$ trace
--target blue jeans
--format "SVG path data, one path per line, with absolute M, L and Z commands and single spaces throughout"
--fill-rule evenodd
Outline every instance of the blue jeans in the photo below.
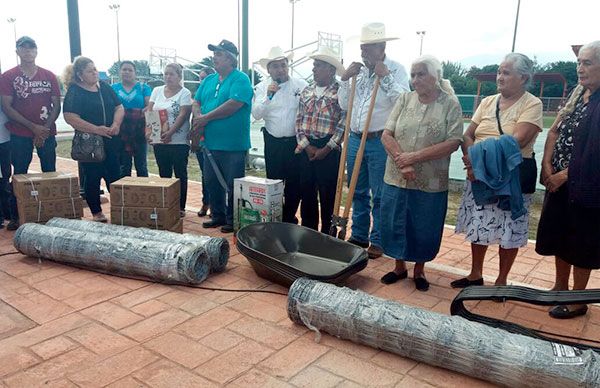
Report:
M 15 174 L 26 174 L 32 160 L 33 150 L 33 138 L 25 137 L 11 134 L 11 157 L 14 173 Z M 36 147 L 37 153 L 40 161 L 42 172 L 52 172 L 56 171 L 56 141 L 55 136 L 49 136 L 42 147 Z
M 210 202 L 209 198 L 210 198 L 208 187 L 206 181 L 204 165 L 204 153 L 202 147 L 196 151 L 196 155 L 199 165 L 201 174 L 202 194 L 202 202 L 203 206 L 209 206 Z
M 367 139 L 358 179 L 352 205 L 352 233 L 351 238 L 359 242 L 366 243 L 370 241 L 372 245 L 381 247 L 381 231 L 380 226 L 381 222 L 380 209 L 383 180 L 387 155 L 380 138 Z M 350 182 L 360 142 L 360 136 L 352 132 L 348 140 L 347 170 L 348 176 L 348 182 Z M 372 216 L 373 224 L 371 229 L 371 217 Z
M 18 219 L 17 215 L 14 211 L 12 204 L 11 205 L 12 189 L 10 184 L 11 168 L 11 163 L 10 159 L 11 151 L 11 144 L 10 141 L 0 144 L 0 167 L 2 175 L 0 179 L 0 226 L 4 220 L 9 220 Z
M 11 134 L 10 146 L 11 148 L 10 156 L 13 167 L 13 174 L 27 174 L 33 155 L 33 138 L 25 137 Z M 52 172 L 56 171 L 56 141 L 55 136 L 51 136 L 46 139 L 43 146 L 36 148 L 41 167 L 42 172 Z M 14 220 L 18 219 L 17 201 L 15 197 L 11 192 L 9 200 L 10 211 Z
M 131 176 L 132 168 L 132 157 L 135 166 L 137 177 L 148 177 L 147 156 L 148 144 L 144 141 L 135 144 L 135 148 L 133 156 L 123 149 L 121 152 L 121 176 Z
M 209 191 L 211 212 L 213 221 L 233 225 L 233 186 L 235 178 L 240 178 L 245 176 L 245 169 L 246 151 L 210 151 L 213 157 L 217 167 L 222 174 L 228 188 L 228 194 L 226 199 L 226 192 L 219 182 L 217 176 L 206 152 L 204 154 L 204 162 L 207 187 Z

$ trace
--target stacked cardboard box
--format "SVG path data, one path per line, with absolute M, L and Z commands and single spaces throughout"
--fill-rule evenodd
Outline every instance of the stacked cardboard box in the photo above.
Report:
M 19 218 L 21 224 L 31 222 L 45 222 L 54 217 L 72 218 L 73 219 L 83 217 L 83 205 L 79 190 L 79 181 L 77 175 L 67 173 L 55 172 L 49 172 L 47 173 L 17 174 L 13 176 L 12 181 L 14 195 L 17 199 L 17 203 Z
M 234 230 L 236 231 L 249 224 L 259 222 L 282 222 L 282 216 L 283 194 L 284 186 L 283 181 L 250 176 L 242 178 L 238 178 L 234 180 Z
M 111 222 L 115 224 L 139 227 L 145 227 L 154 229 L 175 231 L 179 232 L 182 228 L 179 211 L 180 185 L 179 179 L 148 177 L 125 177 L 111 184 L 110 196 L 111 200 Z

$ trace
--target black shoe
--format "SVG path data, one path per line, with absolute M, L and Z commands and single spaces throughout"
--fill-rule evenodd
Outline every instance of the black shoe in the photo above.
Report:
M 469 279 L 465 277 L 451 282 L 451 284 L 450 284 L 452 288 L 465 288 L 471 286 L 481 286 L 485 283 L 484 282 L 483 278 L 478 279 L 474 280 L 469 280 Z
M 220 230 L 223 233 L 231 233 L 235 230 L 234 229 L 233 225 L 226 224 L 221 227 Z
M 430 283 L 423 277 L 418 277 L 413 279 L 417 290 L 422 291 L 428 291 Z
M 384 284 L 388 284 L 386 285 L 392 284 L 400 280 L 408 278 L 408 274 L 407 269 L 399 274 L 393 271 L 388 273 L 381 278 L 380 281 Z
M 20 225 L 18 220 L 11 220 L 8 224 L 6 228 L 9 231 L 14 231 L 18 229 Z
M 358 241 L 351 237 L 347 242 L 351 243 L 352 244 L 365 249 L 369 247 L 369 242 L 362 242 Z
M 207 221 L 202 223 L 202 227 L 205 228 L 216 228 L 220 226 L 226 225 L 226 222 L 222 222 L 217 220 L 210 220 L 212 221 Z
M 201 209 L 201 210 L 198 211 L 197 214 L 199 217 L 205 217 L 208 213 L 209 207 L 207 205 L 203 205 Z

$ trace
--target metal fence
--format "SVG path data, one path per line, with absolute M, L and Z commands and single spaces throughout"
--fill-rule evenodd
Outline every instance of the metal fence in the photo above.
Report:
M 457 95 L 463 112 L 463 116 L 467 117 L 471 117 L 475 111 L 482 99 L 487 96 L 465 95 Z M 558 111 L 562 104 L 564 100 L 562 97 L 542 97 L 543 109 L 544 113 L 552 113 Z

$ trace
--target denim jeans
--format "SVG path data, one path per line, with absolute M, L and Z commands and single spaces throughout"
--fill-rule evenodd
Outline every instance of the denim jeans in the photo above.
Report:
M 100 184 L 102 179 L 104 179 L 107 187 L 110 191 L 110 184 L 119 179 L 120 175 L 120 165 L 119 160 L 120 140 L 117 136 L 110 139 L 104 138 L 104 145 L 106 156 L 105 160 L 99 163 L 81 162 L 80 163 L 84 176 L 83 182 L 85 197 L 92 214 L 98 213 L 102 211 L 100 200 Z
M 0 144 L 0 167 L 2 175 L 0 179 L 0 225 L 5 220 L 12 220 L 18 218 L 16 212 L 15 214 L 11 203 L 12 189 L 10 184 L 11 168 L 11 163 L 10 159 L 11 151 L 11 143 L 9 141 L 4 143 Z
M 213 167 L 206 152 L 204 154 L 205 174 L 211 202 L 210 204 L 212 217 L 213 221 L 233 225 L 233 186 L 235 178 L 240 178 L 245 176 L 245 169 L 246 151 L 210 151 L 213 157 L 216 165 L 222 174 L 228 188 L 228 195 L 226 200 L 225 190 L 220 184 Z
M 33 138 L 25 137 L 11 134 L 10 147 L 11 147 L 10 156 L 13 167 L 13 174 L 27 174 L 33 157 Z M 46 139 L 43 146 L 36 148 L 41 167 L 42 172 L 52 172 L 56 171 L 56 141 L 55 136 L 51 136 Z M 9 206 L 13 219 L 18 220 L 17 202 L 15 196 L 11 193 L 9 199 Z
M 137 177 L 148 177 L 147 156 L 148 144 L 144 141 L 135 144 L 135 148 L 133 156 L 123 149 L 121 152 L 121 156 L 120 160 L 121 166 L 121 176 L 131 176 L 132 170 L 132 157 L 135 166 L 136 172 Z
M 202 147 L 196 151 L 196 155 L 199 165 L 201 174 L 202 194 L 202 202 L 203 206 L 209 206 L 210 204 L 208 186 L 206 182 L 205 172 L 204 165 L 204 153 Z
M 32 160 L 33 150 L 33 138 L 18 136 L 11 133 L 11 159 L 13 166 L 13 174 L 26 174 Z M 49 136 L 42 147 L 36 147 L 37 153 L 40 161 L 42 172 L 52 172 L 56 171 L 56 141 L 55 136 Z
M 352 232 L 351 236 L 354 240 L 365 243 L 370 241 L 372 245 L 381 247 L 380 216 L 381 193 L 387 155 L 380 138 L 367 139 L 362 162 L 352 204 Z M 348 182 L 350 182 L 360 142 L 360 136 L 352 132 L 348 140 L 347 170 L 348 174 Z M 371 216 L 373 221 L 372 229 L 371 226 Z
M 157 144 L 153 146 L 156 160 L 159 170 L 160 177 L 165 178 L 171 178 L 174 172 L 176 178 L 179 178 L 180 182 L 180 210 L 185 210 L 187 195 L 188 180 L 187 169 L 189 153 L 189 146 L 184 144 Z

